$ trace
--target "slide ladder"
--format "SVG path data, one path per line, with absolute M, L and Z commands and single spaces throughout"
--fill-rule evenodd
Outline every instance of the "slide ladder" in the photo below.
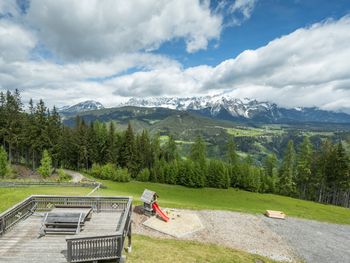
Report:
M 161 218 L 166 222 L 170 221 L 169 220 L 169 217 L 162 211 L 156 202 L 155 201 L 152 205 L 152 207 Z

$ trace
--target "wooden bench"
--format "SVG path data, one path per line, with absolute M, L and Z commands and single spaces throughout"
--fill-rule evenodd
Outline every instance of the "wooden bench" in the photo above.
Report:
M 81 230 L 85 223 L 85 221 L 91 218 L 92 211 L 92 207 L 72 206 L 55 206 L 55 208 L 45 214 L 39 234 L 42 236 L 49 234 L 78 234 Z

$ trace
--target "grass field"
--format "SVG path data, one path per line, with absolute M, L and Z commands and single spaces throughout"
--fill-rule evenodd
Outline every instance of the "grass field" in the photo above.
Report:
M 144 189 L 147 188 L 157 192 L 160 195 L 159 202 L 161 206 L 179 208 L 225 210 L 261 214 L 267 209 L 284 211 L 289 216 L 341 224 L 350 224 L 350 209 L 334 206 L 321 204 L 277 195 L 253 193 L 235 189 L 217 189 L 211 188 L 193 189 L 180 186 L 139 182 L 119 183 L 108 181 L 102 181 L 108 188 L 98 190 L 95 194 L 102 195 L 118 195 L 133 196 L 135 205 L 141 203 L 139 199 Z M 27 188 L 0 189 L 0 212 L 31 194 L 50 194 L 83 195 L 88 193 L 91 189 L 86 188 L 36 187 L 31 187 Z
M 269 259 L 259 256 L 221 246 L 190 241 L 182 241 L 170 239 L 165 239 L 153 238 L 140 235 L 133 235 L 133 253 L 127 254 L 128 262 L 133 263 L 174 262 L 204 263 L 205 262 L 230 263 L 234 262 L 245 263 L 263 262 L 265 263 L 276 262 Z M 35 194 L 70 195 L 85 195 L 92 189 L 76 187 L 27 187 L 25 188 L 0 188 L 0 213 L 9 208 L 13 205 L 30 195 Z M 129 193 L 117 189 L 134 185 L 133 183 L 129 184 L 116 184 L 109 181 L 108 185 L 111 189 L 103 189 L 97 194 L 111 194 L 116 195 Z M 140 184 L 136 186 L 142 187 Z
M 76 187 L 38 187 L 34 187 L 12 188 L 0 188 L 0 213 L 2 212 L 31 195 L 41 195 L 39 194 L 48 195 L 85 195 L 89 193 L 92 189 L 88 188 Z
M 262 214 L 266 209 L 275 210 L 282 210 L 289 216 L 341 224 L 350 224 L 350 209 L 335 206 L 327 205 L 271 194 L 264 194 L 254 193 L 230 188 L 226 190 L 210 188 L 194 189 L 178 186 L 161 184 L 137 182 L 123 183 L 118 183 L 106 181 L 103 183 L 109 188 L 100 190 L 98 194 L 105 195 L 122 195 L 133 196 L 136 204 L 140 202 L 139 198 L 145 188 L 151 189 L 159 194 L 159 202 L 161 206 L 178 208 L 226 210 Z
M 127 263 L 143 263 L 166 262 L 207 263 L 235 263 L 262 262 L 266 263 L 275 261 L 267 259 L 263 257 L 219 246 L 190 241 L 181 241 L 170 239 L 164 239 L 152 238 L 140 235 L 133 235 L 133 252 L 127 255 Z

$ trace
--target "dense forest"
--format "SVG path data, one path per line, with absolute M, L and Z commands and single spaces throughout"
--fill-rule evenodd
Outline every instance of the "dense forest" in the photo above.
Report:
M 250 191 L 266 193 L 275 193 L 325 203 L 350 207 L 350 174 L 349 157 L 345 151 L 341 142 L 332 142 L 324 139 L 317 149 L 306 136 L 300 145 L 294 145 L 292 139 L 287 145 L 284 155 L 280 161 L 274 154 L 266 155 L 262 165 L 258 165 L 250 156 L 243 158 L 237 156 L 235 142 L 233 137 L 227 141 L 224 157 L 216 159 L 207 159 L 206 142 L 199 136 L 191 146 L 189 156 L 180 156 L 174 139 L 171 135 L 168 140 L 162 143 L 158 136 L 150 136 L 146 130 L 135 134 L 130 124 L 125 131 L 119 131 L 113 122 L 107 124 L 98 122 L 85 123 L 80 117 L 76 117 L 76 125 L 72 127 L 64 126 L 56 109 L 48 109 L 41 99 L 35 106 L 30 99 L 28 110 L 24 110 L 19 91 L 0 93 L 0 138 L 2 146 L 0 152 L 0 177 L 4 177 L 11 173 L 11 169 L 6 169 L 8 163 L 25 165 L 33 170 L 42 169 L 52 164 L 53 170 L 62 167 L 87 171 L 97 178 L 121 181 L 137 180 L 182 185 L 189 187 L 211 187 L 222 188 L 235 187 Z

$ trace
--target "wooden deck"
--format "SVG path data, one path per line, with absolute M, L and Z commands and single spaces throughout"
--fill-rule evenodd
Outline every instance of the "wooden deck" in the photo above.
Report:
M 97 213 L 93 212 L 90 220 L 86 222 L 82 232 L 76 235 L 49 235 L 38 238 L 42 220 L 44 213 L 37 213 L 20 222 L 12 229 L 4 235 L 0 237 L 0 262 L 15 263 L 25 262 L 36 263 L 42 263 L 46 262 L 53 263 L 62 263 L 67 262 L 67 244 L 65 238 L 72 237 L 79 237 L 99 235 L 110 235 L 116 232 L 116 226 L 121 216 L 121 212 L 114 211 L 116 212 L 103 212 Z

